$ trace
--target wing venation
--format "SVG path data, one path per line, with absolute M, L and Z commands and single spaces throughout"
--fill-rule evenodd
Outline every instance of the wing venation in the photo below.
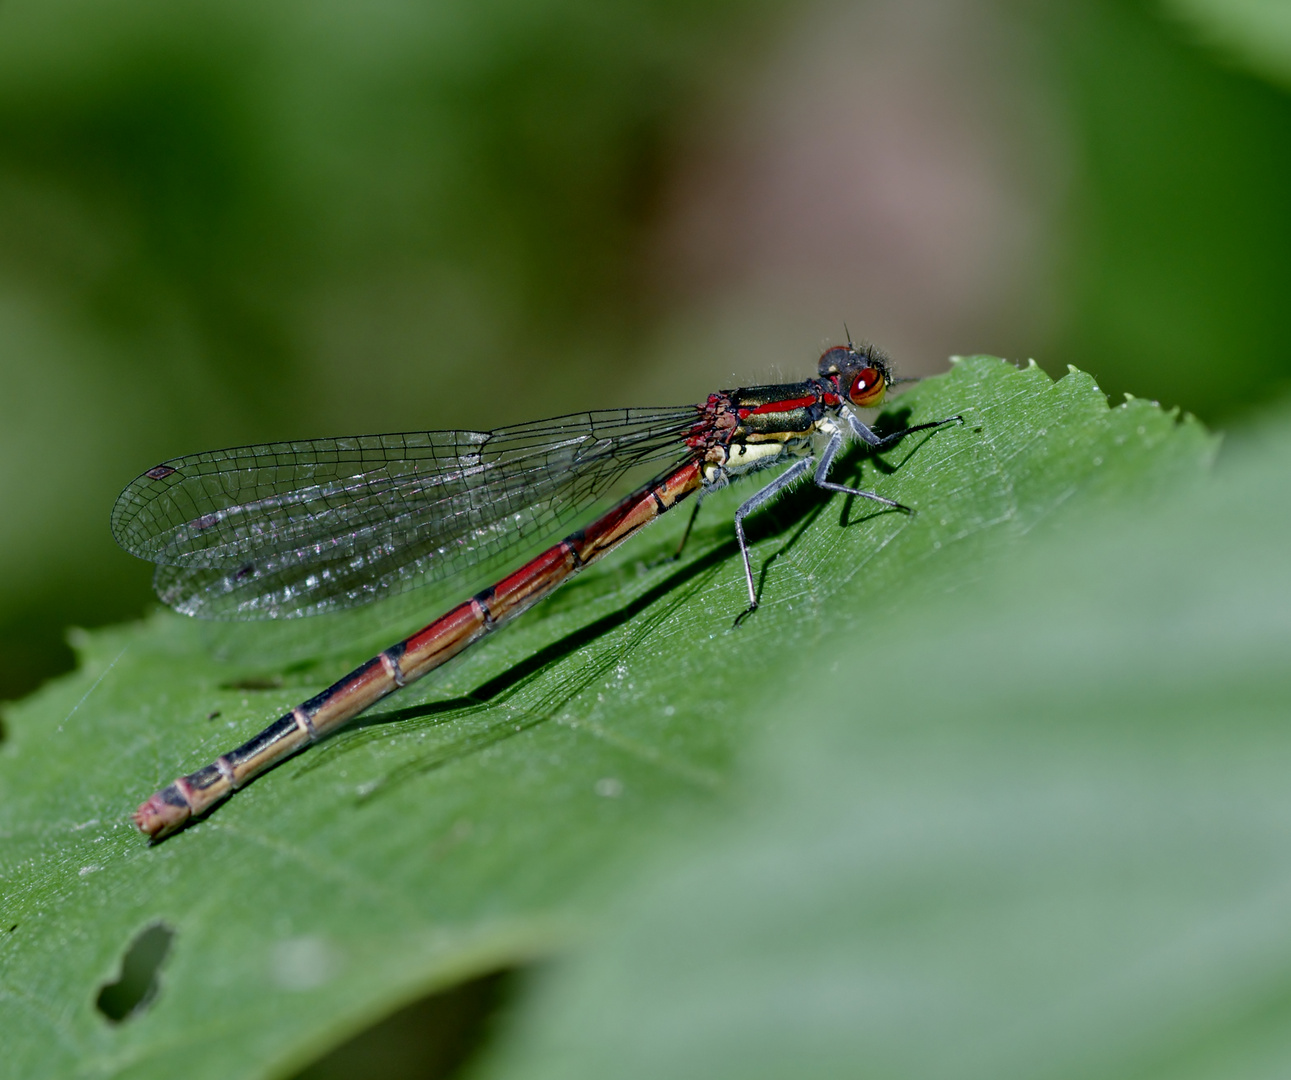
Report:
M 273 443 L 200 453 L 170 460 L 137 477 L 120 495 L 111 517 L 114 536 L 127 551 L 158 564 L 153 584 L 163 602 L 198 617 L 247 619 L 292 617 L 355 606 L 428 583 L 463 577 L 534 548 L 576 517 L 587 514 L 639 470 L 685 457 L 684 437 L 696 420 L 695 407 L 595 411 L 486 432 L 440 431 Z

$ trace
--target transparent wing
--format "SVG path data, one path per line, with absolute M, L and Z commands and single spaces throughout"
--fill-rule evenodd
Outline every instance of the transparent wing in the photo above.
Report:
M 685 459 L 685 438 L 699 417 L 694 406 L 594 411 L 485 432 L 455 431 L 379 435 L 268 444 L 213 451 L 173 459 L 142 474 L 121 493 L 112 512 L 113 535 L 127 551 L 158 564 L 153 584 L 163 602 L 184 613 L 206 618 L 247 619 L 295 617 L 352 607 L 433 582 L 470 577 L 531 550 L 602 501 L 635 469 Z

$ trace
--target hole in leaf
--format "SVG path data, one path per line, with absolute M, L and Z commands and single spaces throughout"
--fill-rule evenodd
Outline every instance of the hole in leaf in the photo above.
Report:
M 113 1023 L 118 1023 L 147 1008 L 158 992 L 160 968 L 170 949 L 175 933 L 171 928 L 160 922 L 149 926 L 136 936 L 127 949 L 122 959 L 120 975 L 115 981 L 102 985 L 95 1006 Z
M 302 1070 L 293 1080 L 349 1080 L 354 1077 L 380 1077 L 384 1080 L 440 1080 L 461 1075 L 491 1034 L 496 1017 L 509 1000 L 515 980 L 512 972 L 497 972 L 417 1000 L 344 1043 Z

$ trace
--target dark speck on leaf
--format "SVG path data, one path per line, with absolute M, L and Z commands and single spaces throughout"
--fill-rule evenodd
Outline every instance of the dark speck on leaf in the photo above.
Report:
M 259 691 L 280 689 L 283 685 L 283 680 L 275 676 L 268 677 L 252 677 L 228 682 L 221 685 L 223 689 L 254 691 Z

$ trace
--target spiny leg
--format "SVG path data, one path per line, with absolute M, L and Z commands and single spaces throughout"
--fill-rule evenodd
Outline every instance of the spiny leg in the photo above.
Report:
M 685 546 L 691 533 L 702 503 L 702 498 L 697 496 L 691 513 L 679 544 L 672 557 L 672 561 L 676 561 L 680 559 Z
M 950 423 L 963 423 L 963 417 L 958 415 L 936 421 L 926 422 L 894 432 L 888 436 L 880 437 L 869 427 L 849 412 L 847 418 L 850 426 L 855 435 L 874 450 L 881 451 L 895 445 L 909 435 L 920 431 L 935 429 Z
M 830 439 L 822 453 L 813 478 L 815 484 L 825 490 L 861 497 L 904 512 L 913 513 L 912 509 L 896 501 L 886 498 L 875 493 L 849 487 L 829 481 L 827 477 L 835 457 L 843 444 L 843 437 L 841 433 L 835 433 Z
M 800 460 L 788 470 L 743 503 L 735 513 L 735 527 L 742 558 L 750 600 L 749 607 L 734 620 L 736 627 L 759 606 L 752 573 L 750 556 L 743 526 L 744 518 L 774 498 L 799 479 L 811 468 L 814 459 L 809 457 Z M 876 493 L 849 487 L 828 480 L 828 473 L 844 441 L 842 433 L 834 433 L 822 452 L 813 476 L 814 483 L 822 489 L 867 499 L 906 513 L 914 513 L 913 509 Z M 881 438 L 850 412 L 847 418 L 855 435 L 877 452 L 894 445 L 907 436 L 918 431 L 935 429 L 950 423 L 963 423 L 963 416 L 955 416 L 910 427 Z
M 802 459 L 748 499 L 737 509 L 734 519 L 737 539 L 741 553 L 750 602 L 749 607 L 735 619 L 736 627 L 759 606 L 751 568 L 751 563 L 742 521 L 752 512 L 778 496 L 783 491 L 805 475 L 812 468 L 813 458 L 807 457 Z

